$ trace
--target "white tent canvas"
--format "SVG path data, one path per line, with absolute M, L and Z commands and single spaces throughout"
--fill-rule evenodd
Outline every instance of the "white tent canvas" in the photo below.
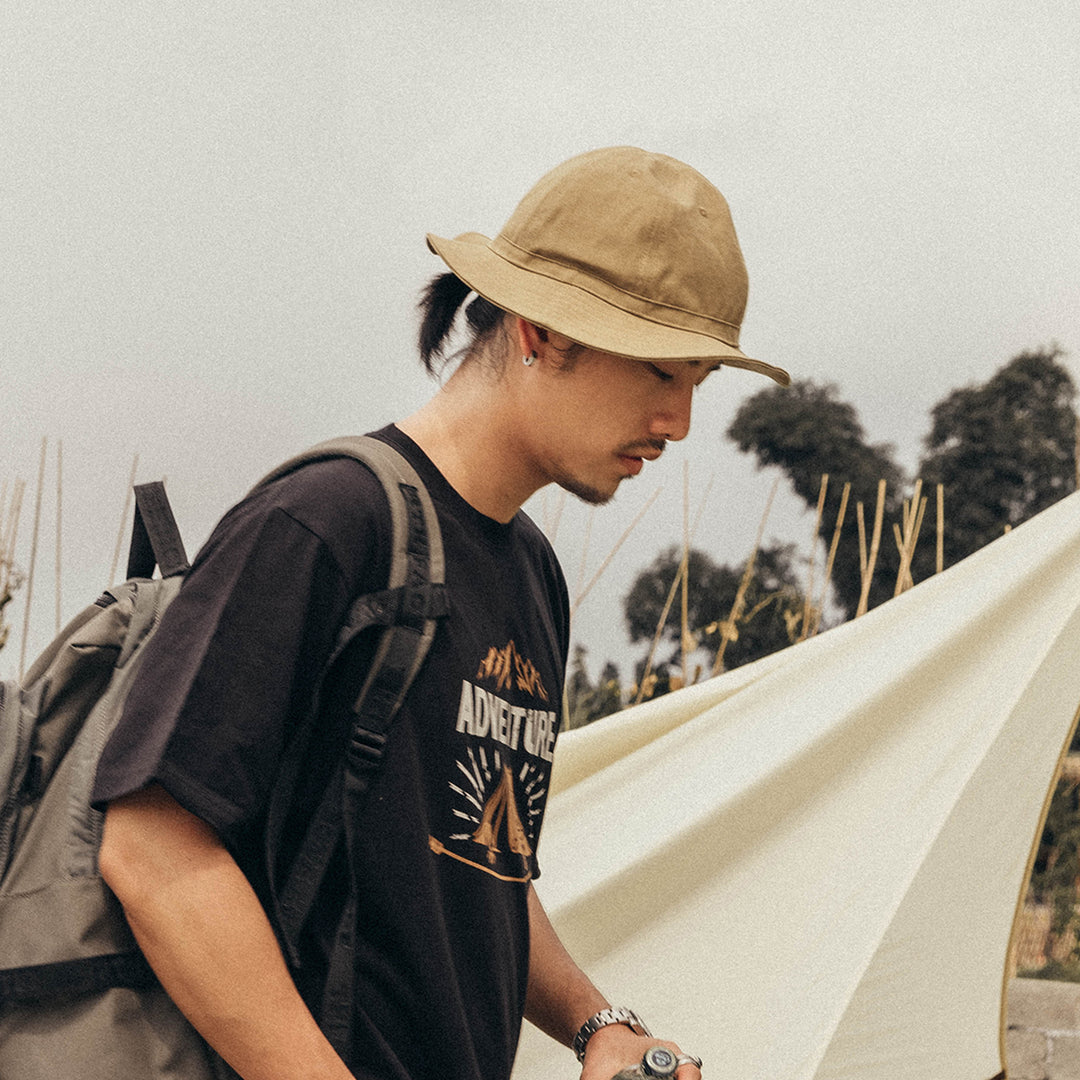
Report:
M 560 741 L 540 856 L 544 872 L 537 888 L 570 951 L 614 1001 L 636 1008 L 656 1029 L 705 1059 L 706 1075 L 753 1080 L 985 1080 L 1002 1071 L 1003 990 L 1010 933 L 1048 792 L 1080 701 L 1080 498 L 1073 495 L 960 564 L 868 614 L 781 653 L 567 734 Z M 577 1076 L 573 1057 L 526 1025 L 514 1080 L 553 1080 Z

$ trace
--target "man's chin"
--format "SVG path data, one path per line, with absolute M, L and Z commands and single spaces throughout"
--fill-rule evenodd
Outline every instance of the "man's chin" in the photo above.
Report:
M 558 486 L 587 504 L 597 506 L 608 504 L 616 493 L 618 486 L 618 481 L 609 489 L 602 489 L 573 478 L 555 480 Z

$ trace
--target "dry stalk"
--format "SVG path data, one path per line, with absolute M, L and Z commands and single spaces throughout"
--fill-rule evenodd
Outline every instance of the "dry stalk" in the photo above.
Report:
M 874 524 L 869 552 L 864 559 L 865 529 L 862 524 L 862 503 L 858 507 L 860 526 L 860 555 L 862 574 L 862 585 L 860 598 L 856 613 L 856 618 L 866 613 L 868 606 L 869 594 L 880 546 L 886 491 L 886 480 L 879 480 Z
M 643 518 L 645 514 L 661 493 L 662 488 L 657 488 L 641 509 L 629 526 L 622 534 L 589 582 L 580 592 L 571 606 L 571 616 L 575 612 L 605 571 L 622 545 L 628 538 Z
M 108 580 L 110 584 L 115 583 L 119 565 L 124 538 L 127 533 L 127 524 L 130 511 L 138 465 L 139 455 L 135 453 L 128 483 L 126 488 L 122 514 L 113 560 Z
M 688 463 L 684 458 L 683 465 L 683 552 L 682 561 L 684 568 L 682 576 L 681 597 L 681 632 L 680 636 L 682 677 L 683 685 L 686 685 L 688 676 L 689 653 L 693 651 L 693 646 L 688 647 L 688 640 L 690 636 L 689 621 L 689 598 L 688 593 L 689 577 L 690 530 L 689 515 L 689 476 Z
M 820 618 L 825 606 L 826 596 L 830 581 L 842 528 L 845 518 L 851 487 L 850 482 L 846 482 L 843 489 L 839 510 L 827 560 L 820 601 L 814 613 L 814 623 L 809 635 L 812 636 L 818 632 L 820 625 Z
M 26 584 L 26 595 L 18 674 L 21 679 L 24 672 L 27 646 L 28 642 L 34 580 L 40 528 L 41 508 L 43 492 L 47 445 L 47 438 L 43 438 L 41 446 L 31 546 L 30 560 Z
M 903 530 L 894 522 L 894 535 L 900 556 L 900 566 L 894 591 L 894 597 L 913 586 L 913 580 L 910 571 L 911 564 L 926 507 L 927 499 L 921 496 L 922 484 L 921 479 L 916 481 L 913 497 L 910 501 L 904 499 L 903 508 Z
M 591 539 L 592 530 L 596 514 L 596 507 L 591 505 L 587 518 L 577 581 L 576 595 L 581 595 L 584 583 L 585 573 Z
M 701 517 L 709 496 L 714 478 L 710 478 L 685 542 L 683 555 L 677 572 L 671 586 L 655 631 L 634 704 L 640 703 L 646 695 L 646 688 L 655 685 L 656 680 L 652 673 L 652 667 L 660 640 L 677 591 L 682 583 L 688 576 L 688 565 L 690 545 L 700 523 Z M 685 638 L 682 645 L 685 649 Z M 659 489 L 653 499 L 659 494 Z
M 769 494 L 751 553 L 748 559 L 727 619 L 719 624 L 721 640 L 709 675 L 716 676 L 722 669 L 725 654 L 728 643 L 737 637 L 737 623 L 741 619 L 747 592 L 755 570 L 756 558 L 762 542 L 765 527 L 780 481 L 777 476 Z
M 25 482 L 17 478 L 13 486 L 10 505 L 8 509 L 6 523 L 0 513 L 0 565 L 0 585 L 6 587 L 12 575 L 14 559 L 14 554 L 23 497 L 25 490 Z
M 943 486 L 940 482 L 936 487 L 936 506 L 937 510 L 936 531 L 936 572 L 941 573 L 944 568 L 944 497 Z
M 655 679 L 652 675 L 652 668 L 658 646 L 677 591 L 685 574 L 686 568 L 686 560 L 681 561 L 662 610 L 642 675 L 634 704 L 639 704 L 645 695 L 646 688 L 650 686 L 650 678 L 655 685 Z
M 808 583 L 805 596 L 803 617 L 799 640 L 804 640 L 809 634 L 809 627 L 814 616 L 813 607 L 813 597 L 815 586 L 816 546 L 819 538 L 825 500 L 829 478 L 829 474 L 825 473 L 822 477 L 810 552 Z
M 10 505 L 8 501 L 8 485 L 6 481 L 0 496 L 0 649 L 6 643 L 10 626 L 4 621 L 4 609 L 12 599 L 15 586 L 14 578 L 14 552 L 23 495 L 25 487 L 24 482 L 16 478 L 10 490 Z
M 864 508 L 863 504 L 860 500 L 856 506 L 856 512 L 858 535 L 860 566 L 860 583 L 865 580 L 868 562 L 867 541 L 864 517 Z
M 62 579 L 62 547 L 63 467 L 63 447 L 62 440 L 58 439 L 57 445 L 56 504 L 55 549 L 55 633 L 59 634 L 61 627 L 61 615 L 62 605 L 61 601 Z

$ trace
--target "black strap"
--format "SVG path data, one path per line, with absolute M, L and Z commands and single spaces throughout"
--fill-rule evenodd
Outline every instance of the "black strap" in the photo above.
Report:
M 416 627 L 393 627 L 396 620 L 420 598 L 426 617 L 437 618 L 447 613 L 445 588 L 436 582 L 412 591 L 402 587 L 359 598 L 354 604 L 325 673 L 336 666 L 348 649 L 368 629 L 381 627 L 396 636 L 398 648 L 388 641 L 381 662 L 373 661 L 366 684 L 352 707 L 352 725 L 345 755 L 337 762 L 318 806 L 312 817 L 284 884 L 276 893 L 278 923 L 293 965 L 300 963 L 294 946 L 310 912 L 344 828 L 343 800 L 346 767 L 351 768 L 365 788 L 380 764 L 389 729 L 408 679 L 408 669 L 415 659 L 418 641 L 399 637 L 395 631 L 417 634 Z M 294 791 L 315 724 L 307 721 L 290 751 L 275 788 L 280 793 Z M 274 800 L 267 833 L 279 836 L 291 801 L 284 797 Z
M 9 1004 L 28 1004 L 65 999 L 118 987 L 145 989 L 155 985 L 157 980 L 141 952 L 132 952 L 102 955 L 0 971 L 0 1008 Z
M 155 565 L 159 567 L 163 578 L 184 573 L 190 568 L 181 537 L 162 482 L 155 481 L 134 487 L 136 507 L 127 570 L 127 578 L 152 578 Z
M 354 849 L 352 834 L 364 796 L 382 759 L 390 726 L 423 660 L 435 632 L 436 620 L 449 611 L 444 586 L 444 561 L 439 525 L 431 500 L 418 475 L 397 451 L 376 439 L 364 438 L 328 442 L 274 471 L 264 483 L 313 460 L 350 455 L 364 462 L 380 480 L 389 502 L 393 537 L 388 589 L 355 600 L 331 657 L 319 675 L 308 716 L 287 751 L 269 808 L 265 841 L 272 913 L 280 942 L 295 975 L 299 970 L 298 940 L 324 880 L 329 864 L 344 839 L 348 853 Z M 293 862 L 279 888 L 276 861 L 299 773 L 311 744 L 327 673 L 346 657 L 353 642 L 367 630 L 384 627 L 352 708 L 353 718 L 346 752 L 337 764 Z M 353 942 L 357 902 L 354 886 L 345 900 L 330 963 L 320 1021 L 332 1044 L 346 1059 L 352 1039 Z

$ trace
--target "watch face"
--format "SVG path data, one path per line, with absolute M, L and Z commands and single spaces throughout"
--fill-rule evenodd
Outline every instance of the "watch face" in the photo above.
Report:
M 669 1077 L 674 1075 L 677 1066 L 675 1054 L 663 1047 L 653 1047 L 646 1051 L 642 1061 L 642 1067 L 645 1074 L 652 1077 Z

